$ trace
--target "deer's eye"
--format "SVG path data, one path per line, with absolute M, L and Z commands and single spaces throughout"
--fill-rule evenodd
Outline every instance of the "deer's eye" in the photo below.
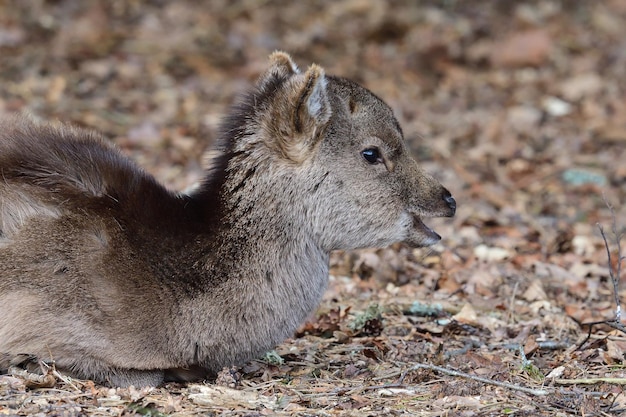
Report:
M 364 158 L 368 163 L 373 164 L 382 163 L 383 161 L 381 154 L 378 148 L 373 147 L 371 148 L 367 148 L 361 152 Z

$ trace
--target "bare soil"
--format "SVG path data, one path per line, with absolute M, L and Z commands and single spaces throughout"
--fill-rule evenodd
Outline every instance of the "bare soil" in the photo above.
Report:
M 385 416 L 515 416 L 626 415 L 625 335 L 617 326 L 584 324 L 616 318 L 612 278 L 620 262 L 615 233 L 624 232 L 626 217 L 626 2 L 620 0 L 592 1 L 314 1 L 121 1 L 36 0 L 27 2 L 0 0 L 0 115 L 24 110 L 44 119 L 59 119 L 99 130 L 170 187 L 183 189 L 202 176 L 202 153 L 217 136 L 219 121 L 235 98 L 249 87 L 265 66 L 267 55 L 277 48 L 290 52 L 303 67 L 314 61 L 333 73 L 361 82 L 393 106 L 416 158 L 451 190 L 460 205 L 456 218 L 428 221 L 445 238 L 433 248 L 416 251 L 403 246 L 334 254 L 329 289 L 316 315 L 272 354 L 237 369 L 223 371 L 216 381 L 142 389 L 112 389 L 57 376 L 54 388 L 28 388 L 19 376 L 0 376 L 0 415 L 42 415 Z M 604 226 L 611 254 L 611 266 L 598 225 Z

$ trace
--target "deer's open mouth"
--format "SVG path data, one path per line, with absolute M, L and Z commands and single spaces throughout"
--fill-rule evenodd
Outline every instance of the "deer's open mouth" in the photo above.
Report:
M 432 229 L 426 225 L 424 223 L 419 215 L 412 213 L 413 226 L 404 242 L 414 247 L 423 247 L 432 245 L 441 240 L 441 236 Z
M 420 232 L 426 237 L 435 241 L 439 241 L 442 237 L 432 229 L 425 224 L 419 216 L 413 214 L 413 222 L 414 228 Z

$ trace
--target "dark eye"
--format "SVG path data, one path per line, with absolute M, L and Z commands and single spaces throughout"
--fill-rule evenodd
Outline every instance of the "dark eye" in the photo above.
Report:
M 362 154 L 365 159 L 368 163 L 373 164 L 381 163 L 382 161 L 382 157 L 378 148 L 372 147 L 374 148 L 368 148 L 362 151 Z

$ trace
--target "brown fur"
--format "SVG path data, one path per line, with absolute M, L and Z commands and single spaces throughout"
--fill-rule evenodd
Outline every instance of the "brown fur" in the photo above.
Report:
M 0 122 L 0 350 L 2 359 L 27 353 L 55 361 L 58 368 L 74 376 L 112 385 L 157 385 L 168 379 L 190 380 L 254 358 L 286 339 L 316 307 L 327 285 L 329 251 L 390 244 L 399 240 L 419 247 L 435 243 L 440 237 L 421 223 L 421 217 L 454 215 L 455 203 L 445 188 L 423 172 L 407 152 L 399 125 L 388 106 L 369 91 L 345 79 L 325 76 L 323 69 L 314 65 L 302 74 L 287 54 L 273 53 L 270 66 L 248 98 L 235 108 L 225 125 L 204 182 L 189 195 L 169 191 L 93 132 L 62 125 L 38 124 L 21 117 Z M 380 163 L 368 163 L 360 152 L 376 146 L 381 152 Z

